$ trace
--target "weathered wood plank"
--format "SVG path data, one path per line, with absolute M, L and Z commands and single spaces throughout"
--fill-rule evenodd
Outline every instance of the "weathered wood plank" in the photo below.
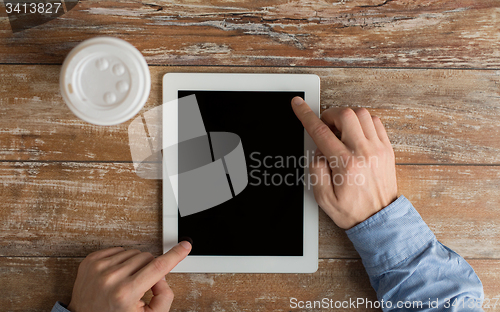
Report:
M 151 66 L 152 90 L 147 104 L 142 113 L 161 103 L 161 76 L 167 72 L 239 72 L 312 73 L 321 76 L 321 98 L 323 110 L 331 105 L 369 108 L 372 113 L 381 117 L 386 126 L 395 150 L 397 163 L 451 163 L 474 164 L 500 164 L 500 92 L 498 86 L 500 79 L 500 71 L 478 70 L 452 70 L 352 69 L 268 68 L 164 67 Z M 117 126 L 104 127 L 91 125 L 75 117 L 63 102 L 59 92 L 58 78 L 60 66 L 24 66 L 0 65 L 0 160 L 117 161 L 131 161 L 128 143 L 128 122 Z
M 126 163 L 71 163 L 1 162 L 0 167 L 0 197 L 3 201 L 0 215 L 0 256 L 82 256 L 99 249 L 115 246 L 124 246 L 128 248 L 137 248 L 157 254 L 161 254 L 161 181 L 141 179 L 134 174 L 132 164 Z M 500 259 L 500 232 L 498 226 L 500 215 L 500 170 L 494 166 L 405 166 L 397 166 L 400 193 L 408 197 L 434 232 L 439 240 L 466 258 L 489 258 Z M 355 258 L 359 257 L 343 231 L 336 227 L 325 214 L 320 213 L 320 258 Z
M 500 219 L 500 167 L 462 166 L 411 166 L 403 165 L 397 166 L 398 186 L 398 193 L 404 195 L 409 199 L 436 236 L 438 240 L 458 253 L 465 258 L 500 258 L 500 248 L 498 220 Z M 325 258 L 350 257 L 356 255 L 352 245 L 345 235 L 344 231 L 333 225 L 332 221 L 325 214 L 321 212 L 320 223 L 320 256 Z
M 175 294 L 175 299 L 171 311 L 290 311 L 290 297 L 302 300 L 320 300 L 324 297 L 335 300 L 360 297 L 375 301 L 376 297 L 361 263 L 357 260 L 320 260 L 320 270 L 313 274 L 170 274 L 167 279 Z M 48 311 L 57 300 L 68 303 L 71 297 L 71 291 L 80 259 L 70 258 L 0 258 L 0 289 L 2 293 L 0 303 L 3 311 Z M 367 311 L 378 311 L 374 309 Z
M 47 23 L 21 32 L 13 33 L 7 17 L 0 18 L 0 63 L 45 63 L 60 64 L 69 51 L 78 43 L 94 36 L 107 35 L 123 38 L 135 45 L 145 56 L 149 64 L 176 65 L 313 66 L 367 66 L 500 68 L 498 32 L 498 10 L 500 3 L 495 0 L 472 1 L 437 0 L 395 1 L 372 0 L 252 1 L 236 0 L 229 3 L 225 1 L 127 1 L 123 0 L 105 1 L 82 1 L 68 13 Z
M 170 311 L 290 311 L 291 297 L 301 300 L 321 300 L 325 297 L 334 301 L 355 300 L 361 298 L 372 301 L 376 300 L 375 293 L 371 287 L 360 260 L 319 260 L 319 270 L 313 274 L 171 274 L 166 277 L 176 296 Z M 68 303 L 71 297 L 71 292 L 77 269 L 81 259 L 75 258 L 9 258 L 0 258 L 0 288 L 2 294 L 0 301 L 3 311 L 48 311 L 57 300 Z M 470 260 L 469 262 L 475 270 L 484 285 L 485 298 L 500 298 L 500 260 Z M 346 311 L 380 311 L 376 309 L 351 309 L 332 309 Z M 500 311 L 500 304 L 496 308 L 486 309 L 486 311 Z
M 117 244 L 133 248 L 140 248 L 160 254 L 161 250 L 161 181 L 140 179 L 134 172 L 132 164 L 95 163 L 1 163 L 2 186 L 0 197 L 3 201 L 2 210 L 2 226 L 0 255 L 41 255 L 47 252 L 51 255 L 82 256 L 94 250 Z

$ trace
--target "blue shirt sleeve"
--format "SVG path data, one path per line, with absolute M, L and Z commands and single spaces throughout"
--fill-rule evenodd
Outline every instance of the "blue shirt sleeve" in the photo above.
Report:
M 70 312 L 70 311 L 66 309 L 64 305 L 60 302 L 56 302 L 56 303 L 52 309 L 51 312 Z
M 383 311 L 482 311 L 481 306 L 484 296 L 482 284 L 472 268 L 462 257 L 439 242 L 410 202 L 404 196 L 400 196 L 397 200 L 365 221 L 346 231 L 349 238 L 360 255 L 364 266 L 369 276 L 371 284 L 375 290 Z

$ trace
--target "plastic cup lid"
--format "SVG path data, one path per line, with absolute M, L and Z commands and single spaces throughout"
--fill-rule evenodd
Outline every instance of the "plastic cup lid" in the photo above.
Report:
M 82 42 L 70 52 L 63 63 L 60 79 L 60 89 L 65 102 L 74 114 L 85 121 L 98 125 L 115 125 L 126 121 L 134 116 L 141 110 L 148 98 L 151 86 L 150 72 L 144 57 L 134 46 L 121 39 L 109 37 L 97 37 Z

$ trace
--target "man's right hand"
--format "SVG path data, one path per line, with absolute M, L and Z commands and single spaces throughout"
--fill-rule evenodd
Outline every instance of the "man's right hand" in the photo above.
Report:
M 362 222 L 388 205 L 397 198 L 397 188 L 394 152 L 384 127 L 379 118 L 371 116 L 369 112 L 363 108 L 354 110 L 347 108 L 331 108 L 323 112 L 320 120 L 301 97 L 294 97 L 292 101 L 293 110 L 318 147 L 315 157 L 310 166 L 310 172 L 315 198 L 319 205 L 332 219 L 341 228 L 348 229 Z M 339 132 L 342 137 L 338 138 L 334 132 Z

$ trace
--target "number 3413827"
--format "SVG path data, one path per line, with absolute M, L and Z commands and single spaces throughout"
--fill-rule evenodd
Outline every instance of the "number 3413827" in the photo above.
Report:
M 499 298 L 484 298 L 483 300 L 472 298 L 465 298 L 463 297 L 459 299 L 455 298 L 456 299 L 446 299 L 444 302 L 444 308 L 458 307 L 463 308 L 482 308 L 485 310 L 492 308 L 496 308 Z
M 11 13 L 26 14 L 49 14 L 58 13 L 58 11 L 63 9 L 61 7 L 62 3 L 43 3 L 41 2 L 37 3 L 31 2 L 33 3 L 15 3 L 5 2 L 6 13 L 11 14 Z

